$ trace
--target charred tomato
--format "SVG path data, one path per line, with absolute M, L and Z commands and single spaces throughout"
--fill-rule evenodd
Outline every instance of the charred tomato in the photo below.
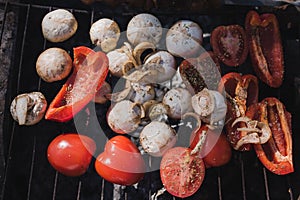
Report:
M 211 34 L 211 38 L 210 42 L 212 46 L 214 52 L 221 62 L 228 66 L 238 66 L 244 63 L 247 57 L 248 53 L 248 42 L 247 42 L 245 30 L 239 25 L 230 25 L 226 26 L 219 26 L 214 29 Z
M 245 26 L 251 59 L 254 70 L 259 78 L 264 82 L 270 86 L 276 88 L 282 84 L 284 71 L 284 65 L 283 52 L 278 21 L 275 15 L 270 13 L 267 13 L 260 15 L 255 11 L 249 11 L 246 17 Z
M 97 173 L 106 180 L 113 183 L 121 185 L 131 185 L 136 183 L 142 179 L 144 175 L 145 171 L 145 164 L 143 159 L 137 147 L 131 140 L 124 136 L 115 136 L 108 141 L 105 146 L 104 152 L 101 153 L 97 158 L 95 164 L 95 168 Z
M 191 138 L 191 144 L 189 148 L 194 149 L 198 142 L 200 138 L 203 131 L 207 131 L 207 135 L 205 141 L 201 150 L 200 156 L 203 157 L 203 160 L 205 164 L 206 168 L 211 167 L 216 167 L 221 166 L 226 164 L 230 161 L 232 153 L 231 147 L 224 133 L 218 134 L 211 130 L 205 125 L 202 126 L 202 127 L 195 132 L 192 133 Z
M 168 150 L 163 156 L 160 166 L 160 176 L 163 184 L 166 190 L 171 194 L 177 197 L 184 198 L 193 195 L 200 187 L 204 179 L 205 173 L 205 166 L 203 160 L 199 156 L 195 155 L 191 155 L 191 149 L 182 147 L 175 147 Z
M 70 176 L 80 176 L 86 172 L 90 164 L 93 155 L 96 149 L 96 144 L 91 138 L 87 136 L 74 133 L 69 133 L 67 134 L 62 134 L 53 139 L 49 145 L 47 151 L 47 157 L 49 162 L 53 167 L 55 169 L 59 172 L 65 175 Z

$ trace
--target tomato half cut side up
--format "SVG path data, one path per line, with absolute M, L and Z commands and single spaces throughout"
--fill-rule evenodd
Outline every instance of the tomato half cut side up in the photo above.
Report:
M 247 42 L 245 30 L 239 25 L 229 25 L 227 26 L 219 26 L 214 29 L 211 34 L 211 40 L 210 40 L 213 50 L 213 51 L 220 60 L 222 62 L 226 65 L 229 66 L 235 67 L 240 65 L 244 63 L 247 57 L 248 53 L 248 42 Z
M 283 175 L 288 174 L 294 171 L 292 155 L 292 148 L 291 125 L 291 114 L 287 111 L 282 103 L 277 99 L 273 97 L 269 97 L 264 99 L 263 101 L 257 104 L 250 106 L 246 114 L 249 118 L 263 122 L 269 126 L 271 130 L 272 135 L 268 142 L 264 144 L 255 144 L 254 146 L 257 156 L 264 166 L 270 171 L 274 173 L 279 175 Z
M 267 13 L 260 15 L 255 11 L 249 11 L 246 17 L 245 26 L 251 59 L 254 70 L 258 77 L 264 82 L 270 86 L 276 88 L 282 84 L 284 71 L 284 65 L 283 52 L 281 40 L 279 27 L 277 19 L 275 15 L 270 13 Z
M 160 176 L 163 184 L 166 190 L 172 195 L 182 198 L 188 197 L 194 194 L 200 187 L 204 179 L 205 173 L 205 166 L 203 160 L 199 156 L 195 155 L 191 155 L 191 149 L 182 147 L 176 147 L 168 150 L 163 156 L 160 166 Z
M 82 56 L 81 58 L 74 58 L 77 65 L 77 70 L 75 69 L 72 74 L 68 79 L 49 106 L 45 116 L 45 119 L 61 122 L 65 122 L 70 120 L 80 111 L 93 99 L 95 94 L 99 89 L 104 82 L 108 73 L 108 59 L 106 55 L 102 52 L 95 52 L 91 50 L 91 52 L 87 53 L 87 47 L 82 47 L 85 53 L 79 54 L 78 52 L 73 55 L 78 55 Z M 82 55 L 86 55 L 84 60 Z

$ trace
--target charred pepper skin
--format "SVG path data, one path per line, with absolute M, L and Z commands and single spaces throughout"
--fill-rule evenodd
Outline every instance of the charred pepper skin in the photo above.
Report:
M 261 101 L 260 103 L 250 106 L 246 114 L 247 117 L 264 122 L 269 126 L 273 134 L 266 144 L 255 144 L 254 146 L 257 156 L 263 165 L 270 171 L 274 173 L 279 175 L 283 175 L 291 173 L 294 171 L 292 155 L 292 142 L 291 119 L 291 114 L 286 110 L 284 105 L 276 98 L 272 97 L 268 97 Z
M 262 81 L 271 87 L 276 88 L 280 87 L 282 83 L 284 74 L 284 64 L 283 51 L 280 33 L 279 26 L 277 19 L 275 15 L 270 13 L 267 13 L 260 15 L 255 11 L 249 11 L 246 17 L 245 26 L 251 59 L 254 70 L 258 77 Z

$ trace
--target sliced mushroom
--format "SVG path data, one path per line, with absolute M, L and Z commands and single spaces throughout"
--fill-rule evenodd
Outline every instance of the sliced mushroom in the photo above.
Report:
M 166 105 L 168 105 L 170 109 L 169 116 L 170 117 L 176 119 L 181 119 L 182 115 L 193 110 L 191 103 L 191 99 L 192 97 L 188 90 L 181 88 L 173 88 L 166 93 L 163 99 L 163 103 Z
M 110 85 L 105 81 L 101 87 L 97 92 L 95 95 L 94 103 L 95 101 L 95 103 L 104 104 L 108 99 L 107 95 L 111 93 L 111 89 L 112 90 Z
M 266 124 L 265 123 L 254 120 L 252 120 L 247 117 L 239 117 L 232 123 L 232 127 L 233 126 L 240 122 L 245 122 L 247 127 L 239 128 L 237 128 L 237 131 L 242 131 L 247 133 L 242 135 L 244 135 L 244 136 L 240 138 L 234 147 L 234 149 L 238 149 L 237 150 L 243 145 L 248 144 L 263 144 L 265 143 L 270 139 L 272 134 L 271 131 L 270 127 Z
M 128 75 L 127 75 L 123 77 L 133 82 L 148 83 L 161 83 L 171 79 L 174 75 L 176 72 L 176 64 L 175 59 L 171 54 L 166 51 L 158 51 L 152 55 L 147 58 L 144 64 L 137 69 L 132 72 Z
M 14 98 L 14 99 L 11 104 L 10 109 L 11 114 L 14 120 L 18 122 L 20 126 L 21 125 L 32 125 L 38 123 L 43 117 L 45 113 L 47 106 L 47 102 L 43 94 L 39 92 L 30 92 L 32 93 L 27 93 L 21 94 Z
M 147 111 L 146 112 L 146 116 L 152 121 L 159 121 L 163 122 L 167 121 L 168 118 L 169 108 L 168 106 L 162 103 L 156 103 L 152 105 L 151 105 Z
M 131 87 L 133 92 L 132 93 L 130 96 L 130 100 L 132 100 L 134 102 L 142 104 L 147 101 L 150 100 L 154 99 L 155 95 L 155 91 L 153 85 L 149 84 L 147 84 L 131 83 Z
M 141 43 L 140 43 L 135 47 L 133 51 L 133 55 L 138 65 L 141 65 L 142 63 L 141 57 L 144 52 L 148 50 L 152 50 L 150 51 L 154 52 L 156 48 L 154 44 L 149 42 L 143 42 Z
M 203 121 L 212 125 L 214 123 L 224 119 L 226 115 L 227 107 L 224 97 L 217 91 L 209 90 L 205 88 L 192 97 L 192 106 L 195 112 L 200 115 L 200 117 Z
M 163 155 L 166 151 L 174 146 L 177 140 L 177 138 L 175 130 L 170 127 L 170 126 L 163 122 L 156 121 L 152 121 L 152 122 L 145 126 L 140 134 L 140 142 L 144 150 L 149 154 L 153 156 L 159 157 Z
M 162 27 L 160 21 L 154 16 L 150 14 L 145 13 L 141 13 L 133 17 L 129 22 L 127 28 L 127 37 L 129 41 L 129 42 L 135 46 L 143 42 L 149 42 L 154 44 L 158 44 L 162 36 Z
M 104 52 L 108 52 L 116 48 L 120 35 L 120 29 L 117 23 L 113 20 L 106 18 L 102 18 L 92 24 L 92 25 L 89 32 L 92 43 L 100 47 Z
M 112 75 L 119 77 L 123 76 L 125 74 L 137 65 L 135 60 L 132 54 L 132 48 L 129 43 L 127 43 L 125 42 L 123 46 L 121 48 L 111 51 L 108 54 L 107 52 L 107 56 L 109 60 L 109 70 Z
M 107 120 L 108 124 L 113 131 L 120 134 L 129 133 L 134 131 L 138 128 L 142 118 L 144 117 L 144 110 L 142 106 L 136 103 L 134 103 L 128 100 L 124 100 L 115 104 L 108 112 L 107 116 Z

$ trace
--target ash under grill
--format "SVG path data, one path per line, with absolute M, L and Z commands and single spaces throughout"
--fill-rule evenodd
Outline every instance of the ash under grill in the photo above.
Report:
M 35 71 L 35 63 L 38 56 L 43 50 L 52 47 L 60 47 L 72 54 L 72 47 L 83 45 L 91 47 L 89 36 L 89 30 L 91 23 L 102 17 L 112 18 L 118 22 L 122 31 L 126 30 L 127 23 L 133 16 L 142 11 L 129 9 L 121 6 L 114 9 L 98 4 L 94 7 L 83 6 L 80 10 L 77 5 L 72 8 L 68 5 L 59 5 L 54 0 L 52 6 L 22 3 L 0 3 L 1 9 L 5 10 L 5 15 L 10 12 L 18 13 L 17 38 L 14 47 L 10 72 L 8 90 L 6 98 L 5 117 L 3 125 L 3 146 L 5 158 L 5 169 L 1 175 L 1 182 L 2 186 L 1 199 L 6 200 L 40 199 L 65 200 L 72 200 L 76 199 L 85 200 L 111 199 L 115 193 L 113 184 L 105 181 L 95 173 L 93 160 L 86 174 L 80 177 L 67 177 L 56 172 L 47 161 L 46 152 L 49 143 L 60 133 L 76 131 L 73 122 L 59 123 L 43 120 L 36 125 L 27 127 L 17 125 L 12 119 L 9 112 L 9 106 L 11 101 L 17 94 L 32 91 L 40 91 L 46 96 L 48 103 L 52 100 L 60 88 L 64 81 L 49 84 L 40 80 Z M 285 55 L 286 70 L 284 85 L 278 89 L 271 89 L 260 83 L 260 99 L 269 96 L 278 97 L 286 106 L 293 116 L 293 153 L 295 172 L 285 176 L 278 176 L 271 173 L 264 168 L 256 157 L 254 152 L 240 152 L 234 151 L 230 163 L 222 167 L 208 169 L 201 189 L 188 199 L 232 200 L 249 199 L 276 199 L 280 200 L 287 199 L 297 199 L 300 193 L 300 138 L 299 134 L 300 128 L 299 122 L 300 118 L 299 93 L 299 85 L 300 71 L 299 67 L 300 47 L 300 15 L 295 10 L 291 9 L 284 11 L 262 6 L 260 11 L 269 11 L 276 12 L 280 25 Z M 168 28 L 179 19 L 190 19 L 198 23 L 206 33 L 211 32 L 213 28 L 219 25 L 238 24 L 243 25 L 246 14 L 252 7 L 227 6 L 217 12 L 207 13 L 170 12 L 166 13 L 157 9 L 150 11 L 161 20 L 163 27 Z M 48 42 L 42 37 L 40 26 L 43 16 L 50 11 L 56 9 L 54 6 L 63 6 L 71 11 L 78 21 L 79 27 L 75 35 L 65 42 L 56 44 Z M 162 187 L 158 171 L 146 173 L 145 177 L 136 187 L 132 186 L 123 188 L 119 190 L 120 199 L 150 199 L 151 195 Z M 245 64 L 235 69 L 227 67 L 222 67 L 222 74 L 232 70 L 243 73 L 253 73 L 249 60 Z M 105 122 L 105 111 L 110 104 L 96 106 L 99 121 Z M 165 193 L 157 199 L 177 199 L 169 194 Z M 209 48 L 209 38 L 205 38 L 204 47 Z M 96 146 L 103 146 L 105 141 L 99 142 Z M 1 28 L 1 43 L 4 28 Z M 109 134 L 107 125 L 103 125 Z M 96 155 L 102 150 L 98 148 Z M 113 81 L 109 76 L 107 81 Z M 4 19 L 2 26 L 7 23 Z M 93 133 L 97 138 L 97 133 Z

